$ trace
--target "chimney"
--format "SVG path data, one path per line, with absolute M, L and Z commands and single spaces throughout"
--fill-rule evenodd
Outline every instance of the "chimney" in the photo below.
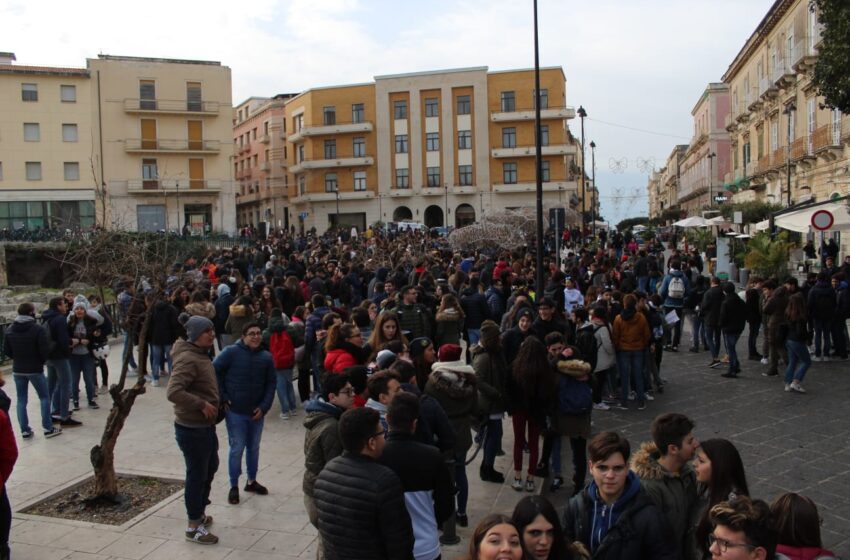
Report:
M 11 52 L 0 52 L 0 64 L 9 65 L 13 63 L 16 59 L 15 54 Z

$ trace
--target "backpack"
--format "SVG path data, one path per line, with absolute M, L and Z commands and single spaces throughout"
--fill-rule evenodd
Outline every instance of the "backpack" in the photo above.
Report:
M 269 342 L 270 351 L 272 355 L 275 369 L 289 369 L 293 367 L 295 363 L 295 353 L 293 344 L 289 335 L 284 331 L 271 334 Z
M 52 356 L 56 350 L 57 344 L 53 336 L 49 321 L 45 320 L 41 322 L 43 327 L 46 332 L 47 342 L 48 356 Z
M 668 297 L 672 299 L 682 299 L 685 294 L 685 283 L 683 277 L 679 276 L 672 276 L 670 281 L 668 285 L 667 292 Z
M 576 346 L 579 350 L 581 355 L 581 359 L 591 365 L 591 371 L 595 370 L 598 356 L 598 345 L 594 334 L 596 330 L 583 329 L 579 329 L 576 336 Z
M 589 384 L 566 375 L 559 375 L 558 392 L 558 409 L 561 414 L 573 416 L 587 414 L 592 410 L 593 403 L 592 396 L 592 390 Z

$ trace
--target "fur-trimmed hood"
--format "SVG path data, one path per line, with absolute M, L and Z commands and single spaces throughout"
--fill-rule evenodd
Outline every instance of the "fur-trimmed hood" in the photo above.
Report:
M 671 473 L 662 467 L 659 461 L 661 456 L 659 450 L 654 442 L 649 441 L 643 443 L 637 451 L 633 454 L 630 462 L 632 470 L 643 480 L 662 480 L 666 477 L 683 477 L 694 476 L 693 470 L 688 462 L 682 468 L 679 474 Z
M 201 316 L 212 320 L 216 314 L 214 305 L 209 302 L 193 302 L 188 304 L 187 304 L 184 310 L 190 315 L 195 316 Z
M 444 310 L 437 313 L 435 317 L 436 321 L 449 321 L 453 322 L 456 321 L 463 320 L 463 316 L 457 309 L 453 308 L 449 308 Z
M 560 374 L 575 378 L 581 378 L 591 374 L 592 368 L 590 364 L 582 360 L 576 359 L 571 359 L 569 360 L 561 360 L 557 362 L 557 370 Z
M 427 383 L 432 386 L 435 390 L 445 394 L 451 398 L 460 399 L 464 399 L 472 397 L 475 393 L 477 386 L 477 378 L 472 367 L 468 365 L 463 361 L 454 361 L 450 362 L 437 362 L 432 365 L 432 371 Z
M 246 305 L 234 304 L 229 306 L 230 315 L 234 317 L 249 317 L 252 313 L 250 309 Z

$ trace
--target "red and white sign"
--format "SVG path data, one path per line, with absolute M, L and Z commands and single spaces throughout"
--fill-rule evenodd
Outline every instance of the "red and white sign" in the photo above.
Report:
M 819 210 L 812 214 L 811 221 L 811 226 L 820 231 L 828 230 L 833 226 L 834 220 L 833 214 L 827 210 Z

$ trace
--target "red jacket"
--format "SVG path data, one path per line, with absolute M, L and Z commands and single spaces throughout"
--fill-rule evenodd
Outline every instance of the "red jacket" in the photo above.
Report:
M 0 408 L 0 476 L 4 485 L 10 476 L 18 456 L 18 451 L 15 438 L 10 420 L 7 414 Z
M 269 342 L 269 348 L 272 355 L 275 369 L 289 369 L 293 367 L 295 362 L 295 354 L 292 340 L 288 333 L 285 331 L 272 333 Z
M 341 348 L 337 348 L 328 352 L 324 361 L 324 369 L 329 372 L 338 374 L 343 372 L 346 368 L 358 365 L 356 358 L 351 353 L 346 350 Z

